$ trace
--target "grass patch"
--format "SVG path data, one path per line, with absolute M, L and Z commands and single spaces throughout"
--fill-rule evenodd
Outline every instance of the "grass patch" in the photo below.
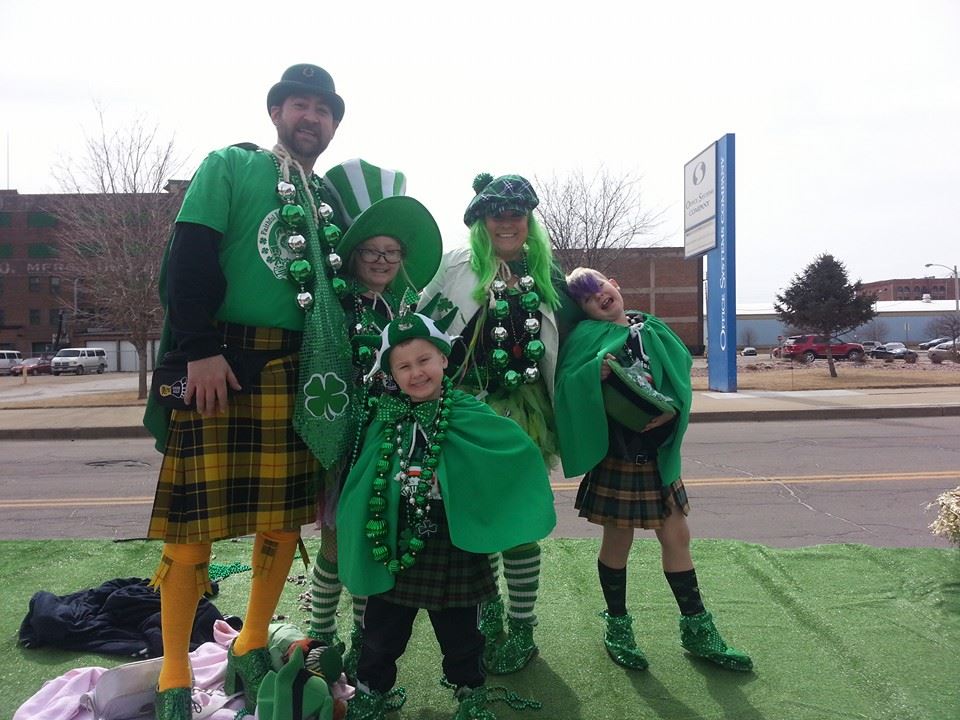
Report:
M 640 644 L 652 663 L 649 672 L 633 673 L 613 665 L 604 652 L 598 612 L 603 602 L 596 578 L 597 540 L 565 539 L 544 541 L 539 626 L 534 636 L 542 653 L 521 674 L 488 680 L 544 702 L 541 712 L 517 712 L 500 705 L 491 708 L 501 720 L 524 717 L 545 720 L 656 718 L 775 720 L 822 720 L 827 717 L 926 720 L 960 716 L 960 697 L 956 692 L 955 650 L 960 644 L 960 555 L 955 550 L 874 548 L 860 545 L 827 545 L 796 549 L 776 549 L 733 541 L 699 540 L 692 547 L 706 601 L 728 641 L 752 654 L 757 670 L 750 675 L 727 672 L 685 655 L 679 645 L 676 606 L 659 568 L 659 546 L 648 538 L 635 543 L 628 574 L 628 600 Z M 44 540 L 0 542 L 0 579 L 5 601 L 0 608 L 0 718 L 6 718 L 45 681 L 78 666 L 117 664 L 121 659 L 46 649 L 26 650 L 16 646 L 17 631 L 32 593 L 41 589 L 64 595 L 116 577 L 150 576 L 159 555 L 159 543 Z M 410 699 L 395 719 L 447 720 L 456 706 L 449 691 L 440 687 L 439 651 L 426 615 L 421 613 L 406 655 L 400 661 L 399 684 L 406 688 Z M 249 587 L 248 572 L 223 579 L 215 604 L 224 614 L 242 614 Z M 251 545 L 250 538 L 215 544 L 216 563 L 248 562 Z M 305 628 L 308 617 L 297 601 L 306 586 L 289 583 L 278 610 Z M 350 610 L 346 593 L 341 606 L 341 633 L 349 630 Z

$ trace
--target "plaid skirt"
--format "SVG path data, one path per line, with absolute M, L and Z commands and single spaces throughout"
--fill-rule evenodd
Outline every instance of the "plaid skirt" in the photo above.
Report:
M 580 516 L 595 524 L 624 528 L 635 528 L 656 529 L 662 527 L 665 519 L 673 510 L 667 500 L 672 498 L 672 504 L 686 516 L 689 511 L 688 498 L 681 478 L 668 486 L 663 486 L 654 455 L 649 455 L 646 462 L 636 463 L 637 458 L 625 459 L 612 456 L 605 457 L 599 465 L 585 475 L 581 482 L 575 503 Z
M 226 414 L 204 418 L 196 411 L 173 411 L 147 536 L 171 543 L 202 543 L 270 530 L 298 529 L 313 518 L 318 463 L 293 428 L 291 421 L 298 379 L 299 333 L 275 328 L 255 328 L 227 325 L 224 340 L 228 347 L 263 353 L 295 351 L 267 362 L 242 393 L 230 395 Z
M 434 610 L 452 607 L 469 607 L 494 599 L 497 591 L 487 555 L 468 552 L 454 546 L 451 542 L 446 514 L 442 501 L 432 500 L 428 517 L 430 522 L 436 526 L 436 531 L 425 538 L 424 549 L 418 553 L 415 564 L 397 575 L 395 587 L 381 596 L 385 599 L 399 605 Z M 407 527 L 405 521 L 398 529 L 402 531 Z

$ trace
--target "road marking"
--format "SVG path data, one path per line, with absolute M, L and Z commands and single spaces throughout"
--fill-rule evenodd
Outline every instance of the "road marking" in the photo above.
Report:
M 684 478 L 685 485 L 692 486 L 782 484 L 862 483 L 884 481 L 912 482 L 943 479 L 953 481 L 960 481 L 960 470 L 904 473 L 865 473 L 846 475 L 724 477 L 710 478 Z M 92 507 L 111 504 L 118 505 L 140 505 L 153 503 L 154 496 L 119 498 L 64 498 L 42 499 L 17 499 L 0 501 L 0 509 L 48 508 L 65 506 L 70 507 Z M 555 491 L 577 490 L 580 485 L 579 481 L 551 483 L 551 489 Z
M 944 479 L 949 480 L 960 480 L 960 471 L 951 470 L 949 471 L 938 471 L 903 473 L 865 473 L 846 475 L 780 476 L 727 477 L 709 478 L 683 478 L 684 484 L 690 486 L 729 485 L 784 484 L 855 483 L 856 482 L 897 481 L 909 482 Z M 579 488 L 579 481 L 552 483 L 552 490 L 570 490 Z

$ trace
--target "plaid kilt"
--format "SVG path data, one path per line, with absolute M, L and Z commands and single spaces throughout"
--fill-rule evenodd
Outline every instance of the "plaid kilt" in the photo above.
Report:
M 495 598 L 497 591 L 487 555 L 466 552 L 454 546 L 450 539 L 448 524 L 443 502 L 435 499 L 430 502 L 429 520 L 437 526 L 436 532 L 426 537 L 424 549 L 418 553 L 415 564 L 397 575 L 394 588 L 380 596 L 398 605 L 434 610 L 452 607 L 470 607 Z M 399 530 L 405 529 L 406 523 L 402 521 Z
M 665 519 L 671 512 L 671 508 L 667 503 L 668 498 L 672 498 L 673 504 L 686 516 L 689 511 L 688 498 L 681 478 L 668 486 L 663 486 L 654 456 L 649 454 L 647 461 L 640 464 L 636 463 L 637 458 L 624 459 L 607 455 L 599 465 L 585 475 L 581 482 L 575 503 L 580 515 L 592 523 L 622 528 L 635 528 L 656 529 L 662 527 Z
M 288 351 L 292 353 L 268 361 L 256 377 L 245 382 L 244 392 L 230 394 L 227 414 L 205 418 L 195 411 L 173 411 L 147 537 L 173 543 L 193 543 L 208 542 L 270 530 L 298 529 L 314 516 L 315 482 L 320 466 L 293 428 L 291 420 L 298 378 L 298 354 L 300 333 L 274 328 L 258 328 L 230 325 L 224 327 L 224 339 L 227 347 L 275 354 Z

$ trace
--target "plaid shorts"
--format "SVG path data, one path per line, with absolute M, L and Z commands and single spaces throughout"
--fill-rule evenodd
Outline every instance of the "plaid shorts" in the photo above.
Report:
M 247 392 L 230 395 L 226 414 L 204 418 L 196 411 L 173 411 L 168 435 L 147 537 L 173 543 L 202 543 L 270 530 L 298 529 L 314 517 L 315 481 L 320 467 L 294 429 L 291 421 L 298 378 L 298 356 L 295 352 L 267 362 Z M 296 346 L 299 334 L 274 328 L 248 328 L 229 326 L 233 334 L 225 337 L 229 347 L 268 352 Z
M 607 456 L 599 465 L 585 475 L 580 485 L 575 503 L 580 516 L 595 524 L 624 528 L 635 528 L 656 529 L 662 527 L 665 519 L 673 510 L 667 499 L 686 516 L 689 511 L 688 498 L 681 478 L 668 486 L 663 486 L 654 455 L 627 459 Z
M 433 500 L 428 518 L 436 527 L 436 531 L 425 538 L 424 549 L 418 553 L 415 564 L 397 575 L 395 587 L 381 596 L 387 600 L 398 605 L 434 610 L 455 607 L 470 607 L 493 599 L 496 595 L 496 588 L 487 555 L 468 552 L 454 546 L 451 542 L 445 510 L 442 501 Z M 404 530 L 405 522 L 398 529 Z

